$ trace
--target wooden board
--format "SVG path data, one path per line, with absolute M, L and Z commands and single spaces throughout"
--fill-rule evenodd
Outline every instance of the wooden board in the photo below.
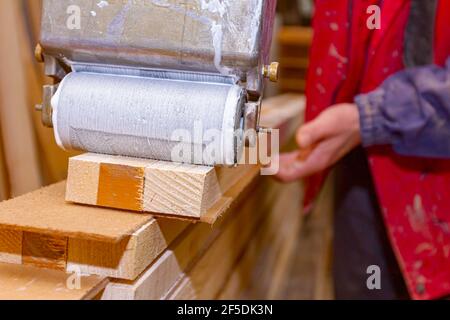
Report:
M 70 204 L 64 201 L 65 183 L 63 182 L 39 190 L 14 199 L 0 203 L 0 228 L 58 236 L 110 242 L 117 242 L 133 233 L 153 218 L 149 215 L 138 215 L 122 211 Z
M 5 229 L 0 229 L 0 262 L 18 264 L 22 264 L 22 231 L 9 230 Z
M 237 220 L 236 224 L 245 225 L 245 220 L 249 214 L 253 214 L 257 217 L 260 215 L 257 208 L 263 208 L 271 203 L 274 197 L 275 191 L 271 185 L 275 184 L 271 180 L 265 179 L 256 189 L 252 189 L 250 202 L 245 202 L 246 194 L 243 194 L 226 213 L 223 219 L 221 219 L 212 227 L 206 224 L 197 224 L 190 227 L 178 238 L 158 260 L 154 263 L 135 281 L 111 281 L 104 292 L 103 299 L 121 299 L 142 300 L 161 299 L 176 282 L 179 278 L 211 245 L 228 225 L 233 220 Z M 245 209 L 241 208 L 244 201 L 244 206 Z
M 185 276 L 171 289 L 167 295 L 168 299 L 182 300 L 187 299 L 215 299 L 228 278 L 240 257 L 245 253 L 254 235 L 259 233 L 261 228 L 263 231 L 266 224 L 273 224 L 278 227 L 283 220 L 280 215 L 294 211 L 299 214 L 299 205 L 291 205 L 291 211 L 287 210 L 286 204 L 291 200 L 293 195 L 297 195 L 301 192 L 298 184 L 294 184 L 286 186 L 277 184 L 268 189 L 267 184 L 247 202 L 244 202 L 242 207 L 236 213 L 229 225 L 220 236 L 191 269 L 187 271 Z M 272 188 L 272 195 L 263 193 L 269 192 Z M 292 216 L 288 213 L 288 217 Z
M 22 237 L 22 263 L 25 265 L 29 265 L 41 268 L 46 268 L 65 271 L 66 270 L 68 243 L 68 239 L 60 236 L 52 236 L 29 232 L 23 232 Z
M 234 267 L 226 282 L 216 298 L 221 300 L 244 299 L 265 299 L 278 298 L 278 294 L 283 288 L 283 284 L 280 284 L 280 277 L 283 281 L 288 275 L 289 262 L 287 258 L 291 257 L 295 246 L 297 237 L 302 220 L 300 201 L 294 203 L 293 201 L 300 200 L 301 189 L 299 184 L 294 184 L 284 187 L 286 188 L 269 215 L 259 227 L 246 248 L 244 253 Z
M 0 264 L 0 300 L 85 300 L 92 299 L 102 291 L 108 282 L 106 278 L 94 276 L 77 278 L 73 275 L 59 271 L 42 269 L 30 266 L 23 266 L 4 264 Z
M 332 273 L 332 244 L 333 232 L 332 228 L 333 224 L 334 188 L 334 174 L 330 174 L 316 202 L 317 204 L 304 222 L 296 240 L 297 246 L 293 264 L 289 273 L 289 278 L 285 280 L 285 292 L 279 299 L 296 300 L 332 300 L 334 295 Z
M 55 269 L 81 272 L 87 274 L 93 274 L 122 279 L 133 280 L 151 264 L 189 224 L 185 221 L 164 219 L 157 219 L 150 217 L 147 223 L 130 235 L 124 234 L 120 241 L 113 242 L 109 241 L 93 240 L 90 233 L 86 238 L 84 234 L 66 236 L 59 229 L 57 233 L 45 233 L 25 231 L 19 229 L 0 229 L 0 262 L 20 263 Z M 250 188 L 251 182 L 257 175 L 257 170 L 250 170 L 241 180 L 227 192 L 229 201 L 224 205 L 214 206 L 211 210 L 211 223 L 228 210 L 244 196 L 246 189 Z M 71 208 L 97 210 L 112 210 L 65 204 Z M 84 224 L 90 224 L 89 217 L 85 217 Z M 118 211 L 116 213 L 128 216 L 126 212 Z M 212 229 L 209 225 L 204 229 Z M 61 251 L 61 243 L 65 245 Z M 79 224 L 84 220 L 78 220 Z M 67 224 L 72 222 L 68 219 Z M 27 241 L 23 241 L 24 237 Z
M 132 234 L 115 243 L 94 240 L 73 238 L 13 230 L 0 229 L 0 262 L 7 263 L 29 265 L 43 268 L 60 270 L 123 279 L 135 280 L 178 236 L 190 223 L 181 221 L 156 219 L 152 218 L 150 221 Z
M 158 219 L 154 219 L 138 230 L 129 238 L 124 240 L 118 244 L 104 243 L 87 240 L 69 239 L 69 246 L 67 266 L 67 270 L 80 272 L 83 274 L 93 274 L 107 276 L 118 279 L 134 280 L 188 227 L 189 223 L 182 221 Z

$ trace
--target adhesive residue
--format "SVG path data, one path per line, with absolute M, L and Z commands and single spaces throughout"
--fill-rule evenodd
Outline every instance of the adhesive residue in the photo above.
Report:
M 214 51 L 214 64 L 217 70 L 223 75 L 227 76 L 231 75 L 232 69 L 222 66 L 223 37 L 224 31 L 224 27 L 233 28 L 227 16 L 227 14 L 230 4 L 229 0 L 200 0 L 200 10 L 208 12 L 218 16 L 218 19 L 213 19 L 207 16 L 200 14 L 194 10 L 190 10 L 172 3 L 167 0 L 151 0 L 153 5 L 166 8 L 179 13 L 183 14 L 192 19 L 210 27 Z M 225 22 L 225 26 L 221 23 L 217 21 Z
M 131 1 L 127 1 L 126 3 L 118 14 L 117 14 L 108 27 L 108 34 L 112 36 L 116 36 L 122 33 L 125 25 L 125 21 L 127 14 L 130 9 L 131 5 Z
M 103 8 L 109 5 L 108 1 L 105 1 L 103 0 L 99 2 L 98 1 L 97 5 L 99 8 Z
M 262 12 L 263 9 L 262 0 L 259 0 L 256 6 L 259 9 L 254 12 L 251 23 L 251 29 L 253 30 L 257 30 L 260 28 Z M 253 47 L 255 44 L 257 36 L 257 32 L 253 32 L 252 31 L 251 36 L 248 40 L 248 43 L 249 47 Z

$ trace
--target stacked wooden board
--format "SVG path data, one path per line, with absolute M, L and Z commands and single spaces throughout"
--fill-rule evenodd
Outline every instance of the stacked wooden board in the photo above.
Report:
M 126 198 L 117 199 L 119 183 L 110 180 L 110 189 L 99 197 L 100 173 L 103 162 L 118 166 L 107 156 L 101 162 L 96 155 L 86 155 L 94 170 L 80 170 L 87 179 L 67 185 L 82 188 L 67 190 L 63 182 L 0 204 L 0 285 L 0 298 L 71 299 L 149 299 L 240 298 L 256 296 L 248 290 L 257 279 L 261 286 L 259 292 L 269 298 L 276 297 L 279 283 L 289 263 L 292 244 L 300 224 L 300 184 L 280 185 L 270 178 L 260 176 L 258 166 L 243 166 L 225 169 L 214 168 L 204 169 L 181 165 L 170 178 L 178 184 L 185 171 L 195 172 L 197 184 L 187 191 L 172 193 L 173 199 L 153 202 L 160 207 L 186 208 L 190 200 L 197 201 L 187 216 L 195 220 L 172 219 L 134 211 L 149 211 L 126 207 Z M 301 96 L 287 95 L 266 101 L 263 119 L 264 126 L 280 128 L 284 143 L 289 141 L 299 123 L 304 100 Z M 131 166 L 136 174 L 128 175 L 135 182 L 147 174 L 160 175 L 173 164 L 149 162 L 142 164 L 137 160 L 124 166 L 126 172 Z M 85 190 L 91 190 L 92 207 L 64 201 L 66 196 L 75 193 L 89 195 Z M 194 197 L 203 189 L 211 190 L 210 199 Z M 154 200 L 162 192 L 152 186 Z M 79 282 L 75 289 L 67 290 L 71 281 Z M 143 188 L 125 188 L 137 195 Z M 110 191 L 109 202 L 98 203 L 98 199 L 107 197 Z M 7 294 L 15 286 L 18 294 Z M 17 282 L 9 283 L 13 274 Z M 121 203 L 122 207 L 109 205 Z M 79 164 L 80 158 L 71 163 Z M 128 210 L 118 210 L 107 206 Z

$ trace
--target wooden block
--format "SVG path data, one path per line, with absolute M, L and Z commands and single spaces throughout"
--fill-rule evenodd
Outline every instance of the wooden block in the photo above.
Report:
M 77 172 L 77 175 L 72 175 L 68 176 L 68 180 L 66 184 L 66 194 L 65 192 L 66 199 L 71 197 L 68 195 L 76 194 L 80 199 L 79 203 L 90 205 L 94 205 L 97 203 L 98 193 L 98 187 L 97 183 L 99 179 L 100 173 L 100 167 L 97 163 L 93 162 L 79 161 L 69 161 L 68 170 Z
M 222 196 L 218 178 L 214 168 L 203 166 L 183 165 L 157 161 L 153 166 L 156 170 L 149 168 L 146 171 L 144 197 L 144 211 L 196 217 L 200 219 Z
M 22 232 L 13 230 L 0 229 L 0 261 L 6 263 L 21 264 L 22 262 Z
M 140 212 L 150 212 L 160 214 L 177 215 L 199 219 L 222 198 L 223 187 L 231 187 L 229 182 L 220 183 L 217 172 L 222 170 L 211 167 L 177 164 L 169 162 L 95 154 L 84 154 L 70 159 L 67 186 L 66 200 L 78 203 L 130 210 Z M 227 170 L 226 179 L 234 182 L 238 179 L 230 177 L 241 170 Z M 80 186 L 88 186 L 80 189 Z
M 22 263 L 25 265 L 29 265 L 43 268 L 59 270 L 65 270 L 66 268 L 67 252 L 68 238 L 64 237 L 46 235 L 28 232 L 23 232 L 22 253 Z
M 98 293 L 102 291 L 108 282 L 107 278 L 95 276 L 84 276 L 79 278 L 73 282 L 74 286 L 71 286 L 71 275 L 60 271 L 42 269 L 30 266 L 25 266 L 4 264 L 0 264 L 0 300 L 88 300 L 94 298 Z
M 135 168 L 122 165 L 101 163 L 99 173 L 99 181 L 97 201 L 97 205 L 105 207 L 111 207 L 121 209 L 127 209 L 135 211 L 143 211 L 143 196 L 145 172 L 144 168 Z
M 117 242 L 125 237 L 129 236 L 153 219 L 151 215 L 141 215 L 110 209 L 76 205 L 64 202 L 65 190 L 65 181 L 17 198 L 0 203 L 0 228 L 12 230 L 31 232 L 49 235 L 109 242 Z

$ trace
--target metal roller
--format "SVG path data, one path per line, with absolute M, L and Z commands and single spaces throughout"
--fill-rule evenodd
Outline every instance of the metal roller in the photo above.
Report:
M 53 114 L 52 118 L 56 139 L 59 145 L 64 148 L 100 153 L 174 161 L 173 153 L 181 149 L 186 154 L 180 155 L 184 161 L 196 164 L 211 165 L 219 164 L 232 165 L 237 162 L 242 145 L 242 138 L 239 133 L 243 130 L 244 91 L 241 87 L 232 84 L 210 83 L 176 80 L 146 78 L 138 77 L 77 72 L 70 74 L 64 78 L 52 100 Z M 217 151 L 212 154 L 208 154 L 208 147 Z
M 151 0 L 145 1 L 43 0 L 40 42 L 35 51 L 37 60 L 45 63 L 45 74 L 54 80 L 53 84 L 44 86 L 42 103 L 36 107 L 42 114 L 42 124 L 54 128 L 56 140 L 61 147 L 99 153 L 208 165 L 237 165 L 245 144 L 252 147 L 256 144 L 265 78 L 275 82 L 278 77 L 278 63 L 269 63 L 268 59 L 277 0 Z

